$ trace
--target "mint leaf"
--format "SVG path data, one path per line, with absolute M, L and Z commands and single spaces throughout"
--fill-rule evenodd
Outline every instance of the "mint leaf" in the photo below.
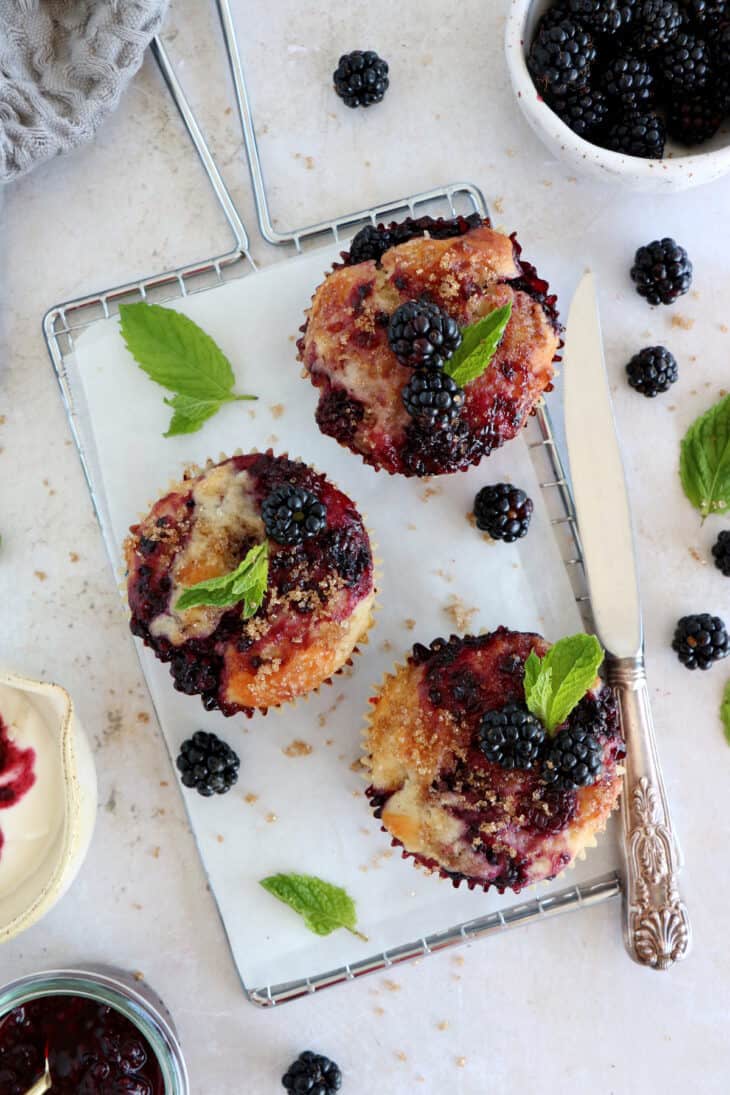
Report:
M 356 930 L 356 910 L 354 901 L 345 890 L 314 876 L 291 873 L 271 876 L 260 881 L 260 885 L 279 900 L 288 905 L 303 917 L 306 926 L 317 935 L 325 936 L 340 928 L 344 928 L 364 941 L 368 938 Z
M 512 312 L 512 302 L 494 310 L 462 331 L 462 343 L 445 365 L 443 370 L 462 388 L 471 381 L 479 377 L 489 366 L 503 336 Z
M 730 746 L 730 680 L 725 687 L 720 709 L 720 715 L 724 728 L 724 733 L 726 741 Z
M 730 512 L 730 395 L 724 397 L 691 425 L 681 443 L 680 462 L 680 477 L 685 494 L 705 519 L 711 513 L 722 514 Z
M 268 540 L 251 548 L 235 570 L 221 576 L 204 580 L 186 589 L 178 599 L 174 607 L 176 612 L 181 612 L 191 608 L 203 605 L 227 607 L 243 601 L 243 619 L 249 619 L 262 603 L 268 583 Z
M 604 656 L 603 649 L 595 636 L 580 633 L 560 640 L 552 646 L 544 657 L 540 659 L 532 650 L 525 664 L 524 690 L 528 709 L 543 722 L 549 734 L 553 734 L 556 728 L 563 723 L 592 686 Z
M 173 400 L 164 400 L 175 410 L 166 436 L 195 432 L 226 402 L 258 398 L 250 395 L 238 395 L 232 392 L 235 379 L 231 364 L 212 338 L 186 316 L 172 309 L 143 302 L 119 305 L 121 330 L 126 346 L 141 368 L 152 380 L 176 394 Z

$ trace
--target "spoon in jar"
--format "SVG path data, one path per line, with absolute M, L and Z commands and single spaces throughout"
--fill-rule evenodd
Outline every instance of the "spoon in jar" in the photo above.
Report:
M 43 1075 L 32 1086 L 26 1093 L 26 1095 L 45 1095 L 46 1092 L 50 1091 L 53 1085 L 53 1081 L 51 1077 L 48 1054 L 46 1050 L 45 1059 L 45 1067 Z

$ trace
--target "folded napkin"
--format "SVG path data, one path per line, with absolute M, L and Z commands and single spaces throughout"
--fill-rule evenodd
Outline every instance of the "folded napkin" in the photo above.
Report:
M 37 164 L 92 138 L 101 121 L 117 104 L 122 90 L 141 64 L 145 49 L 160 27 L 168 0 L 0 0 L 0 183 L 20 176 Z

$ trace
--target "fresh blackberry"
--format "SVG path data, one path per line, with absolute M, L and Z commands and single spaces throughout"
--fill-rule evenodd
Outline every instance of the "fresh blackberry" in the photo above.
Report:
M 631 271 L 631 278 L 635 283 L 637 292 L 652 305 L 664 304 L 668 305 L 687 292 L 691 286 L 693 268 L 686 251 L 671 238 L 662 238 L 637 249 Z
M 694 92 L 704 87 L 710 79 L 712 72 L 710 53 L 704 40 L 688 32 L 680 32 L 663 52 L 660 62 L 660 70 L 662 78 L 672 94 Z
M 427 367 L 433 369 L 441 368 L 461 344 L 462 336 L 457 322 L 436 305 L 422 300 L 411 300 L 398 307 L 392 315 L 388 327 L 389 344 L 401 364 L 414 368 Z
M 640 0 L 634 10 L 631 36 L 633 45 L 642 52 L 652 52 L 668 45 L 677 35 L 683 21 L 679 5 L 673 0 Z
M 718 30 L 726 21 L 730 21 L 730 3 L 726 0 L 685 0 L 685 4 L 694 20 L 704 29 Z
M 554 108 L 563 122 L 569 126 L 577 135 L 589 140 L 599 134 L 607 120 L 609 113 L 609 105 L 606 96 L 599 90 L 588 88 L 580 91 L 571 92 L 562 98 L 555 101 Z
M 727 76 L 730 71 L 730 21 L 711 37 L 711 49 L 714 61 L 719 71 Z
M 290 546 L 297 544 L 322 532 L 326 527 L 327 510 L 325 505 L 310 491 L 287 483 L 275 488 L 262 503 L 261 514 L 267 535 L 280 544 Z
M 538 719 L 523 706 L 511 702 L 500 709 L 490 711 L 483 715 L 479 727 L 479 746 L 486 759 L 506 769 L 530 769 L 536 761 L 545 739 L 545 729 Z
M 670 101 L 667 111 L 667 128 L 670 135 L 680 143 L 690 146 L 699 144 L 711 138 L 719 129 L 725 114 L 724 106 L 715 94 L 714 91 L 698 96 L 680 96 Z
M 389 85 L 388 64 L 378 56 L 377 52 L 356 50 L 341 56 L 333 75 L 335 91 L 348 107 L 355 108 L 360 106 L 365 107 L 378 103 L 382 100 Z
M 446 425 L 458 416 L 464 403 L 464 392 L 449 375 L 438 369 L 417 369 L 403 390 L 402 397 L 407 412 L 415 419 L 434 425 Z
M 666 392 L 678 377 L 677 363 L 673 355 L 664 346 L 652 346 L 643 349 L 634 355 L 626 367 L 626 371 L 629 385 L 645 396 L 652 398 L 661 393 Z
M 721 531 L 715 544 L 712 549 L 715 565 L 723 575 L 730 577 L 730 531 Z
M 610 98 L 621 104 L 623 108 L 636 110 L 650 103 L 654 94 L 654 78 L 650 65 L 645 59 L 626 53 L 622 53 L 613 57 L 608 63 L 605 70 L 603 86 L 606 93 Z
M 557 789 L 568 790 L 595 784 L 602 769 L 602 746 L 594 733 L 583 727 L 569 727 L 557 733 L 550 743 L 545 756 L 542 769 L 542 777 L 548 785 Z
M 633 12 L 632 3 L 628 3 L 623 0 L 569 0 L 569 9 L 572 16 L 579 20 L 594 33 L 601 34 L 613 34 L 625 30 L 631 20 Z
M 621 117 L 609 127 L 606 136 L 606 146 L 611 150 L 642 158 L 661 159 L 663 155 L 666 137 L 665 125 L 658 115 L 650 111 L 629 113 Z
M 349 264 L 355 264 L 370 260 L 379 261 L 383 254 L 392 246 L 389 232 L 385 229 L 369 224 L 361 228 L 352 239 L 349 250 Z
M 571 90 L 585 87 L 589 79 L 596 52 L 591 34 L 573 19 L 566 19 L 540 31 L 532 44 L 528 58 L 528 68 L 538 89 L 548 98 L 561 97 Z
M 282 1079 L 282 1086 L 292 1095 L 329 1095 L 340 1090 L 342 1083 L 341 1071 L 335 1062 L 326 1057 L 306 1050 L 289 1067 Z
M 477 528 L 486 532 L 494 539 L 510 543 L 527 534 L 534 507 L 533 502 L 524 491 L 508 483 L 500 483 L 482 487 L 475 497 L 474 512 Z
M 183 741 L 176 763 L 184 786 L 196 789 L 199 794 L 205 797 L 227 793 L 237 781 L 240 761 L 233 749 L 214 734 L 198 730 L 191 739 Z
M 717 661 L 722 659 L 730 654 L 730 640 L 724 622 L 718 617 L 704 613 L 682 617 L 677 624 L 672 645 L 681 662 L 690 670 L 696 669 L 707 670 Z
M 552 5 L 541 18 L 538 24 L 536 32 L 538 34 L 542 31 L 557 25 L 567 19 L 570 20 L 572 15 L 569 4 L 569 0 L 559 0 L 559 2 Z

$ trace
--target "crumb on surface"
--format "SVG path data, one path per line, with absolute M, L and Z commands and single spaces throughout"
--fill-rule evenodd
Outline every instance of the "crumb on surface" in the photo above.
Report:
M 427 486 L 421 493 L 421 498 L 425 503 L 431 498 L 442 493 L 442 488 L 438 486 Z
M 381 1006 L 378 1005 L 373 1008 L 373 1011 L 375 1015 L 381 1016 L 385 1014 L 385 1009 Z
M 694 327 L 695 321 L 693 318 L 680 314 L 676 314 L 671 317 L 671 327 L 678 328 L 685 330 L 690 330 Z
M 385 652 L 392 651 L 393 645 L 391 641 L 385 638 L 381 644 L 381 649 Z
M 273 823 L 278 821 L 278 816 L 273 812 L 268 812 L 265 819 L 267 823 Z
M 436 1028 L 440 1031 L 444 1031 L 448 1030 L 450 1025 L 448 1020 L 441 1020 L 436 1024 Z
M 466 1067 L 467 1059 L 463 1055 L 459 1057 L 455 1058 L 455 1063 L 457 1067 L 462 1068 Z
M 34 574 L 37 579 L 42 582 L 47 579 L 47 573 L 42 570 L 34 570 Z
M 501 197 L 494 198 L 491 203 L 492 207 L 496 213 L 501 215 L 504 211 L 503 206 L 504 199 L 500 196 Z
M 146 724 L 150 722 L 150 715 L 145 711 L 141 711 L 137 713 L 137 721 L 141 723 Z
M 398 1060 L 402 1062 L 406 1062 L 408 1058 L 405 1052 L 401 1050 L 397 1050 L 399 1051 L 395 1051 L 395 1055 Z
M 696 547 L 690 546 L 688 549 L 690 556 L 697 562 L 702 565 L 707 565 L 707 561 Z
M 145 977 L 144 973 L 138 970 L 133 972 L 133 976 L 135 981 L 140 982 L 144 981 Z
M 386 990 L 390 992 L 396 992 L 400 991 L 402 987 L 401 984 L 391 979 L 386 979 L 383 981 L 383 985 Z
M 277 419 L 281 417 L 284 413 L 285 407 L 283 403 L 278 403 L 270 406 L 270 410 L 273 418 Z
M 244 797 L 244 800 L 247 804 L 252 805 L 258 801 L 259 797 L 258 795 L 252 792 L 248 792 Z
M 404 621 L 404 625 L 407 630 L 413 630 L 416 625 L 416 621 L 411 618 L 406 618 Z
M 445 607 L 445 611 L 453 621 L 455 626 L 459 632 L 468 632 L 473 617 L 478 614 L 478 608 L 474 607 L 468 607 L 462 599 L 457 594 L 451 594 L 449 601 Z
M 312 753 L 313 747 L 308 743 L 300 739 L 294 739 L 288 746 L 282 747 L 282 752 L 289 757 L 297 757 L 306 756 Z
M 223 843 L 225 838 L 222 834 L 217 834 L 216 839 L 218 843 Z
M 69 560 L 73 563 L 78 562 L 80 557 L 78 553 L 72 550 L 69 554 Z

